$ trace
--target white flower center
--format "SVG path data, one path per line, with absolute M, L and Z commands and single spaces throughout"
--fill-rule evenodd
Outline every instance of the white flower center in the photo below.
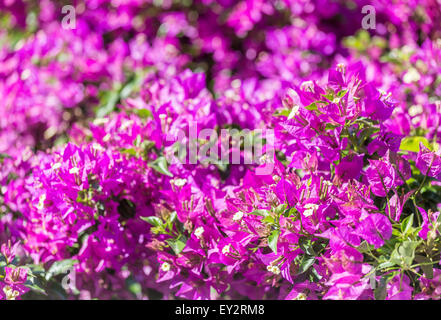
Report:
M 58 162 L 57 162 L 53 164 L 51 168 L 53 169 L 51 170 L 56 170 L 60 168 L 61 168 L 62 164 Z
M 244 214 L 245 213 L 238 211 L 240 212 L 236 212 L 233 217 L 233 221 L 238 221 L 242 219 Z
M 169 263 L 165 262 L 161 265 L 161 269 L 165 272 L 168 272 L 169 271 L 171 267 Z
M 69 172 L 71 174 L 77 174 L 79 173 L 79 169 L 78 167 L 74 167 L 70 169 Z
M 201 238 L 204 232 L 204 228 L 203 227 L 199 227 L 197 228 L 196 228 L 194 232 L 195 236 L 199 239 Z
M 309 217 L 309 216 L 313 215 L 314 211 L 318 208 L 318 205 L 310 203 L 309 203 L 305 205 L 304 208 L 308 209 L 304 211 L 303 214 L 305 217 Z
M 28 69 L 26 69 L 22 71 L 21 75 L 21 79 L 24 80 L 28 79 L 31 75 L 31 71 Z
M 336 67 L 336 70 L 339 71 L 344 71 L 346 69 L 346 65 L 342 63 L 338 63 Z
M 278 266 L 268 265 L 267 268 L 268 271 L 272 273 L 277 275 L 280 274 L 281 271 L 280 270 Z
M 298 105 L 294 105 L 288 117 L 288 119 L 291 119 L 300 114 L 299 109 L 300 107 Z
M 42 194 L 39 198 L 39 202 L 37 206 L 37 209 L 42 210 L 44 207 L 46 198 L 46 194 Z
M 324 180 L 323 183 L 325 185 L 329 186 L 333 186 L 333 183 L 328 180 Z
M 409 115 L 412 116 L 412 117 L 417 115 L 423 112 L 423 108 L 422 105 L 415 105 L 411 106 L 408 110 Z
M 15 290 L 14 290 L 9 286 L 5 286 L 3 289 L 4 292 L 6 296 L 7 301 L 8 300 L 15 300 L 15 298 L 19 295 L 19 291 Z
M 105 135 L 102 139 L 103 142 L 107 142 L 110 141 L 111 137 L 111 134 L 109 133 Z
M 406 83 L 410 83 L 414 82 L 419 81 L 421 77 L 419 73 L 415 68 L 410 68 L 403 77 L 403 81 Z
M 303 82 L 300 86 L 300 89 L 303 91 L 305 91 L 309 89 L 311 91 L 312 91 L 314 87 L 314 83 L 311 81 L 307 81 Z
M 178 179 L 174 179 L 170 181 L 176 186 L 178 187 L 182 187 L 188 182 L 186 181 L 188 180 L 184 179 L 176 178 Z
M 231 246 L 231 244 L 227 244 L 229 245 L 224 246 L 222 250 L 222 254 L 226 254 L 230 252 Z
M 296 300 L 306 300 L 307 297 L 306 294 L 302 293 L 299 293 L 296 298 L 293 299 Z
M 98 143 L 93 143 L 92 146 L 95 150 L 102 151 L 106 150 Z
M 306 203 L 304 207 L 308 209 L 317 209 L 318 207 L 318 205 L 316 204 L 310 203 Z

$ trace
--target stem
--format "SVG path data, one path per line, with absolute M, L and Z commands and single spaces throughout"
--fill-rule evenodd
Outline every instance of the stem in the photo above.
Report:
M 412 195 L 411 199 L 414 206 L 414 212 L 417 218 L 419 226 L 420 224 L 421 226 L 421 220 L 419 211 L 416 204 L 415 200 Z M 408 193 L 412 191 L 406 180 L 404 178 L 401 172 L 395 166 L 396 170 L 400 176 L 400 177 L 404 182 Z M 403 207 L 404 205 L 406 203 L 403 203 Z
M 419 211 L 418 206 L 417 208 L 416 202 L 414 196 L 411 197 L 411 198 L 417 212 L 417 215 L 418 225 L 421 225 L 422 224 L 420 216 L 422 214 Z
M 425 263 L 421 263 L 410 266 L 410 268 L 413 268 L 425 265 L 431 265 L 436 264 L 440 262 L 440 260 L 438 261 Z
M 367 248 L 368 252 L 366 252 L 367 254 L 373 258 L 378 262 L 379 262 L 378 258 L 373 254 L 368 245 Z
M 414 196 L 416 196 L 420 191 L 425 183 L 427 178 L 427 173 L 428 173 L 427 171 L 426 175 L 425 175 L 423 180 L 419 187 L 413 195 Z M 428 170 L 429 172 L 430 167 Z
M 432 158 L 431 162 L 426 172 L 422 182 L 417 190 L 413 196 L 416 196 L 422 188 L 425 183 L 426 179 L 431 168 L 435 159 L 435 155 L 433 155 Z

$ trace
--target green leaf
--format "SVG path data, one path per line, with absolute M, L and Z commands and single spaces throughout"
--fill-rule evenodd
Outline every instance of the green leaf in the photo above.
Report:
M 343 97 L 347 94 L 348 90 L 346 89 L 339 91 L 337 94 L 338 97 L 341 98 Z
M 409 241 L 404 241 L 400 246 L 393 251 L 391 257 L 390 261 L 401 266 L 410 266 L 412 263 L 414 259 L 415 255 L 415 250 L 418 245 L 418 241 L 411 241 L 407 240 Z
M 368 244 L 366 241 L 363 241 L 357 249 L 362 253 L 365 253 L 370 251 L 373 246 Z
M 24 284 L 24 286 L 29 288 L 33 291 L 40 293 L 44 295 L 48 295 L 47 294 L 43 288 L 43 287 L 40 281 L 36 278 L 29 278 Z
M 334 96 L 335 94 L 334 90 L 330 89 L 329 88 L 330 92 L 329 90 L 327 94 L 322 94 L 322 96 L 330 101 L 333 101 L 334 100 Z
M 125 148 L 120 150 L 121 153 L 126 154 L 133 156 L 137 156 L 137 153 L 135 149 L 133 148 Z
M 305 253 L 311 256 L 316 256 L 316 254 L 313 248 L 312 241 L 306 237 L 303 236 L 299 238 L 299 245 L 301 250 Z
M 161 226 L 163 224 L 161 219 L 155 216 L 149 216 L 147 217 L 141 217 L 141 219 L 147 222 L 155 227 Z
M 280 234 L 280 230 L 274 230 L 270 235 L 268 238 L 268 244 L 272 251 L 277 254 L 277 249 L 278 239 Z
M 78 264 L 78 260 L 72 259 L 64 259 L 66 260 L 57 261 L 53 263 L 46 274 L 45 279 L 49 280 L 54 276 L 61 274 L 67 273 L 67 271 L 73 267 L 77 262 Z
M 166 241 L 172 249 L 173 250 L 175 254 L 177 254 L 181 253 L 184 248 L 185 248 L 187 239 L 183 236 L 182 236 L 177 239 L 170 239 L 166 240 Z
M 354 49 L 360 52 L 364 52 L 369 46 L 370 41 L 370 37 L 369 33 L 365 30 L 360 30 L 354 35 L 356 36 L 350 36 L 346 38 L 343 40 L 343 44 L 345 47 Z
M 120 98 L 119 94 L 119 90 L 116 88 L 112 90 L 104 92 L 101 97 L 100 105 L 97 110 L 96 115 L 99 119 L 105 116 L 113 111 Z
M 300 264 L 300 265 L 299 269 L 298 274 L 301 274 L 307 271 L 315 262 L 315 257 L 310 257 L 312 256 L 305 255 L 302 260 Z
M 148 165 L 155 170 L 160 173 L 166 175 L 170 177 L 173 177 L 173 175 L 168 169 L 168 165 L 166 160 L 165 157 L 161 156 L 162 157 L 159 157 L 155 160 L 149 163 Z
M 121 98 L 121 99 L 125 99 L 129 97 L 132 92 L 134 92 L 136 88 L 136 82 L 132 81 L 128 83 L 121 89 L 121 90 L 119 94 Z
M 400 237 L 402 233 L 401 231 L 395 228 L 393 228 L 392 231 L 392 235 L 398 237 Z
M 287 207 L 287 204 L 282 204 L 278 206 L 277 206 L 274 211 L 275 211 L 275 213 L 279 216 L 283 213 L 284 213 Z
M 175 211 L 173 211 L 170 215 L 168 219 L 168 223 L 171 224 L 173 224 L 174 220 L 175 221 L 177 217 L 177 212 Z
M 326 123 L 325 128 L 325 130 L 332 130 L 337 128 L 341 126 L 342 125 L 336 124 Z
M 441 213 L 440 216 L 439 214 L 436 222 L 438 226 L 437 230 L 441 233 Z
M 173 211 L 167 219 L 166 224 L 167 228 L 171 231 L 173 228 L 173 224 L 177 217 L 177 215 L 176 211 Z
M 386 278 L 382 277 L 377 287 L 375 288 L 374 293 L 375 300 L 385 300 L 387 296 L 387 282 L 388 282 Z
M 423 264 L 420 266 L 423 271 L 425 275 L 428 279 L 432 279 L 433 277 L 433 264 L 431 264 L 432 262 L 427 256 L 417 255 L 416 254 L 415 259 L 418 264 Z
M 135 111 L 134 111 L 139 117 L 143 119 L 152 118 L 152 112 L 148 109 L 135 109 Z
M 135 281 L 132 276 L 126 279 L 126 285 L 129 291 L 130 292 L 136 297 L 138 297 L 142 292 L 142 287 L 139 282 Z
M 269 212 L 267 210 L 261 209 L 259 209 L 254 211 L 250 213 L 247 214 L 261 216 L 265 217 L 269 215 Z
M 311 103 L 310 105 L 306 106 L 305 105 L 305 109 L 310 110 L 317 110 L 318 108 L 316 102 Z
M 6 158 L 10 158 L 12 157 L 5 153 L 0 153 L 0 160 L 2 160 Z
M 320 275 L 314 267 L 312 267 L 311 270 L 311 277 L 310 281 L 313 282 L 317 282 L 321 280 L 324 277 Z
M 405 234 L 407 234 L 410 229 L 412 228 L 413 224 L 413 214 L 411 214 L 411 215 L 407 217 L 402 221 L 401 226 L 401 231 Z
M 285 211 L 283 215 L 285 215 L 283 216 L 287 218 L 289 217 L 297 214 L 298 212 L 296 208 L 294 207 L 290 208 L 290 209 Z
M 133 142 L 133 145 L 136 147 L 140 147 L 142 140 L 142 139 L 141 135 L 138 134 L 136 138 Z
M 416 241 L 404 241 L 398 250 L 404 257 L 408 257 L 413 259 L 415 255 L 415 250 L 418 245 L 418 242 Z
M 392 263 L 400 266 L 402 264 L 402 260 L 400 255 L 398 251 L 398 248 L 397 248 L 395 249 L 394 249 L 391 255 L 390 262 Z
M 267 216 L 263 219 L 262 218 L 262 222 L 269 224 L 274 224 L 275 222 L 275 220 L 273 216 L 269 215 Z
M 1 254 L 0 255 L 0 268 L 7 266 L 6 258 Z
M 28 275 L 32 276 L 41 275 L 45 274 L 47 272 L 42 264 L 28 264 L 20 267 L 23 268 L 28 269 Z
M 419 152 L 419 146 L 420 142 L 424 144 L 423 145 L 429 149 L 431 149 L 431 147 L 428 140 L 424 137 L 407 137 L 401 140 L 400 150 L 406 151 Z
M 385 261 L 387 262 L 380 263 L 377 267 L 378 270 L 381 270 L 382 269 L 391 267 L 395 265 L 396 264 L 390 261 Z
M 277 111 L 272 115 L 275 117 L 283 116 L 288 117 L 291 112 L 291 109 L 282 109 L 284 110 Z
M 143 140 L 141 143 L 140 147 L 146 152 L 147 152 L 151 149 L 155 147 L 155 142 L 150 140 Z

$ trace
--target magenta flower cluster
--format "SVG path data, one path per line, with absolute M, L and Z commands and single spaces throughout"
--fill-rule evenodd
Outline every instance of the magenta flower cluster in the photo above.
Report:
M 74 19 L 66 24 L 62 1 L 0 0 L 0 299 L 329 299 L 424 300 L 441 298 L 441 30 L 441 3 L 437 0 L 412 1 L 244 0 L 87 0 L 72 1 Z M 210 161 L 200 155 L 196 164 L 182 159 L 179 141 L 202 148 L 209 146 L 240 156 L 241 164 Z M 245 141 L 257 141 L 251 130 L 271 130 L 275 139 L 261 141 L 265 152 L 256 163 L 246 162 Z M 192 141 L 189 132 L 219 131 L 231 128 L 244 135 L 244 141 L 226 143 L 219 137 Z M 374 9 L 374 29 L 362 29 L 367 5 Z M 272 172 L 259 173 L 270 162 Z

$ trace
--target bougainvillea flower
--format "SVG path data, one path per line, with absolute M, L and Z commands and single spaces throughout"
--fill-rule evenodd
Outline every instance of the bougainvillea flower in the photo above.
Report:
M 357 234 L 364 239 L 370 244 L 374 245 L 375 249 L 381 247 L 384 243 L 384 241 L 390 239 L 392 232 L 392 226 L 388 218 L 381 214 L 370 214 L 368 217 L 361 221 L 357 229 Z
M 397 183 L 397 174 L 395 168 L 388 161 L 382 160 L 369 160 L 370 164 L 366 171 L 366 176 L 372 191 L 375 195 L 384 197 Z
M 420 150 L 418 153 L 416 161 L 416 167 L 420 170 L 422 174 L 427 176 L 437 178 L 435 179 L 441 180 L 441 158 L 440 151 L 436 152 L 432 152 L 421 143 L 420 144 Z
M 387 300 L 411 300 L 412 298 L 412 288 L 410 285 L 410 281 L 407 275 L 403 274 L 404 275 L 396 275 L 392 280 L 388 282 L 387 287 Z
M 363 168 L 363 155 L 352 154 L 347 156 L 341 160 L 341 162 L 337 165 L 335 170 L 336 174 L 342 181 L 346 181 L 350 179 L 358 179 L 360 175 Z

